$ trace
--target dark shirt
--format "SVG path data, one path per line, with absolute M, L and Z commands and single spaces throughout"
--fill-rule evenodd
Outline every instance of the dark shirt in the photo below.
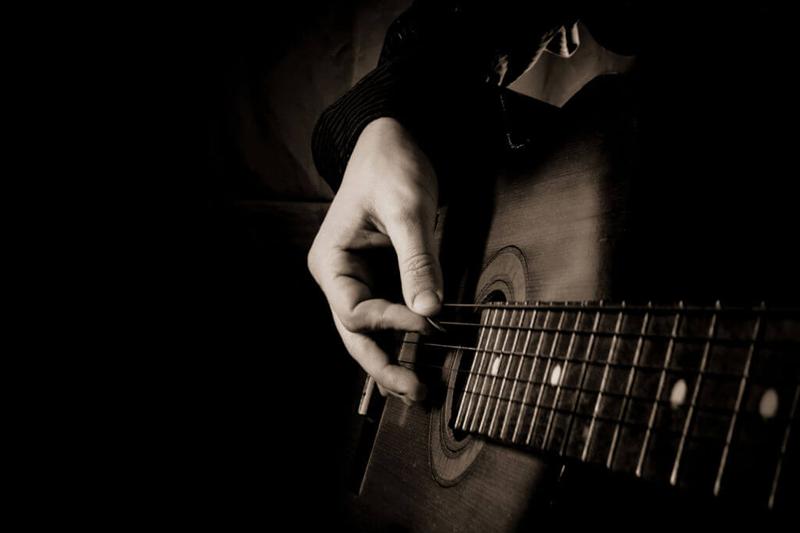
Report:
M 501 119 L 495 116 L 498 90 L 506 87 L 532 66 L 545 51 L 569 57 L 578 45 L 576 23 L 579 18 L 591 28 L 603 45 L 621 53 L 631 53 L 635 48 L 633 9 L 624 2 L 604 3 L 601 11 L 596 4 L 577 2 L 450 2 L 418 0 L 394 21 L 386 35 L 378 66 L 322 114 L 314 131 L 312 149 L 318 171 L 336 191 L 340 183 L 350 156 L 360 133 L 367 124 L 379 117 L 392 117 L 406 125 L 436 164 L 450 152 L 444 145 L 463 145 L 463 136 L 475 134 L 477 124 L 491 124 Z

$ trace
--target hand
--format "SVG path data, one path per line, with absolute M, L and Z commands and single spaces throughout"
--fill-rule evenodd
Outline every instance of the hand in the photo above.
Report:
M 309 270 L 327 297 L 337 329 L 349 353 L 375 380 L 382 394 L 390 393 L 401 398 L 407 403 L 423 399 L 426 391 L 413 372 L 394 363 L 369 334 L 381 330 L 411 331 L 426 334 L 433 330 L 425 318 L 439 312 L 442 299 L 442 276 L 434 245 L 434 228 L 438 196 L 437 178 L 429 160 L 400 123 L 391 118 L 380 118 L 370 123 L 361 133 L 350 159 L 339 190 L 332 203 L 308 255 Z M 393 246 L 397 256 L 405 305 L 388 301 L 374 294 L 375 273 L 360 252 L 366 249 Z

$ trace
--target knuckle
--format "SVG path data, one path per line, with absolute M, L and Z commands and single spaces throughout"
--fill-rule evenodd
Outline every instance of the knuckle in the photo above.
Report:
M 394 329 L 394 326 L 392 318 L 393 315 L 392 311 L 392 307 L 387 305 L 378 315 L 375 320 L 375 328 L 381 330 L 390 329 Z
M 389 315 L 390 311 L 390 307 L 386 306 L 381 312 L 377 318 L 375 324 L 376 328 L 380 330 L 390 329 L 391 325 L 390 317 Z
M 339 318 L 344 328 L 351 332 L 356 333 L 360 332 L 360 322 L 356 316 L 354 312 L 347 312 L 342 314 Z
M 412 204 L 405 202 L 394 202 L 386 208 L 386 216 L 389 222 L 398 225 L 406 225 L 415 222 L 416 219 L 414 206 Z
M 343 324 L 347 330 L 353 333 L 367 333 L 372 329 L 371 326 L 381 318 L 377 317 L 367 309 L 360 305 L 356 305 L 355 308 L 345 311 L 340 318 L 341 318 Z
M 418 221 L 424 211 L 424 204 L 422 196 L 414 191 L 406 191 L 402 189 L 395 189 L 382 207 L 386 215 L 390 220 L 403 223 L 414 222 Z
M 389 390 L 397 392 L 399 385 L 400 385 L 397 373 L 391 371 L 391 367 L 387 365 L 387 366 L 382 369 L 375 378 L 383 387 Z

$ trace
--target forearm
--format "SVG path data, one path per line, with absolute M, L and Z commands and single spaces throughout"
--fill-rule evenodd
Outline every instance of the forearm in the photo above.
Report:
M 348 161 L 360 134 L 369 123 L 378 118 L 397 116 L 395 89 L 397 81 L 391 64 L 386 63 L 372 71 L 348 92 L 322 113 L 315 127 L 312 138 L 312 151 L 317 169 L 321 176 L 336 190 L 340 184 Z
M 478 126 L 487 123 L 488 115 L 494 111 L 488 103 L 487 87 L 456 59 L 443 66 L 441 57 L 423 58 L 415 56 L 405 56 L 394 61 L 384 63 L 371 72 L 322 114 L 316 125 L 312 139 L 312 149 L 316 166 L 322 177 L 336 190 L 340 184 L 349 159 L 363 129 L 374 120 L 384 117 L 393 118 L 407 129 L 436 166 L 448 158 L 456 146 L 463 146 L 472 132 L 485 132 L 487 128 Z
M 476 101 L 469 95 L 483 84 L 481 62 L 470 37 L 469 25 L 453 15 L 446 2 L 437 0 L 433 2 L 417 1 L 392 24 L 386 35 L 379 65 L 323 113 L 315 128 L 312 140 L 312 150 L 318 170 L 334 189 L 338 188 L 349 158 L 361 132 L 367 124 L 379 117 L 393 117 L 413 134 L 425 151 L 437 151 L 438 142 L 429 142 L 426 137 L 449 139 L 456 130 L 453 116 L 456 109 L 463 111 L 466 100 Z

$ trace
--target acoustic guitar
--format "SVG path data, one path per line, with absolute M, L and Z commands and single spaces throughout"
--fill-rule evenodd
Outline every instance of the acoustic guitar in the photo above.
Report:
M 788 244 L 795 226 L 791 213 L 773 191 L 759 191 L 757 178 L 743 187 L 709 174 L 701 184 L 696 173 L 671 173 L 686 162 L 657 157 L 657 148 L 669 152 L 670 146 L 646 144 L 648 119 L 625 77 L 597 78 L 560 110 L 508 92 L 518 123 L 536 125 L 516 132 L 525 147 L 477 164 L 472 156 L 468 170 L 476 177 L 453 193 L 437 224 L 447 303 L 437 321 L 445 331 L 430 337 L 406 335 L 396 353 L 400 363 L 416 370 L 430 389 L 425 403 L 408 406 L 396 398 L 372 398 L 361 439 L 363 458 L 351 504 L 356 527 L 379 531 L 493 531 L 621 528 L 626 529 L 791 528 L 798 501 L 800 365 L 800 310 L 796 306 L 795 260 Z

